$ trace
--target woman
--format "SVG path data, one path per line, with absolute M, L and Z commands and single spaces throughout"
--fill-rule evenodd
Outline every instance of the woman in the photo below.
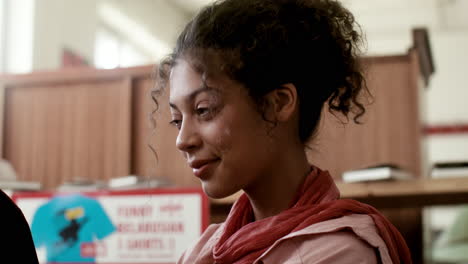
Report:
M 203 9 L 185 28 L 179 37 L 173 54 L 160 65 L 161 88 L 169 84 L 172 123 L 179 129 L 176 145 L 185 157 L 195 176 L 199 178 L 207 195 L 214 198 L 222 198 L 241 190 L 245 193 L 234 205 L 225 223 L 210 226 L 195 245 L 185 252 L 178 263 L 411 263 L 408 248 L 398 231 L 372 207 L 350 200 L 339 200 L 339 193 L 329 173 L 309 164 L 305 153 L 306 143 L 314 139 L 323 107 L 327 102 L 329 110 L 358 122 L 366 110 L 357 98 L 367 89 L 357 61 L 360 36 L 352 14 L 335 1 L 319 0 L 226 0 L 217 2 Z M 153 93 L 156 102 L 160 89 Z

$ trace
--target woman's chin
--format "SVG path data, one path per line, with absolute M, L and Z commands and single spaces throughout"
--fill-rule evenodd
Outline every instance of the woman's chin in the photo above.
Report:
M 225 198 L 237 192 L 239 190 L 235 190 L 224 188 L 220 186 L 216 186 L 216 185 L 209 182 L 203 182 L 202 180 L 202 187 L 205 194 L 209 197 L 213 199 L 220 199 Z

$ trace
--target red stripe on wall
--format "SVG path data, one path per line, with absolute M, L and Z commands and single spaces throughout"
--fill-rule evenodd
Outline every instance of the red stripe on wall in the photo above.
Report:
M 424 128 L 424 134 L 427 135 L 438 135 L 459 134 L 468 134 L 468 123 L 464 123 L 462 124 L 442 125 L 429 125 Z

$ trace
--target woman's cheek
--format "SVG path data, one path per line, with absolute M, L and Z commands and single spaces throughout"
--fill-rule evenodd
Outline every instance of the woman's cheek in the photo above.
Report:
M 232 149 L 232 136 L 231 129 L 227 123 L 223 122 L 216 122 L 207 127 L 206 133 L 207 143 L 213 147 L 217 153 L 222 155 Z

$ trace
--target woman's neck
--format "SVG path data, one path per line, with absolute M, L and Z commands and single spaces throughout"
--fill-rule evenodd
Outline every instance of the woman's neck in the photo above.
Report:
M 260 178 L 258 182 L 249 188 L 244 190 L 250 201 L 254 212 L 255 220 L 259 220 L 276 215 L 290 207 L 293 200 L 296 196 L 299 188 L 310 171 L 310 165 L 307 160 L 304 149 L 292 151 L 283 151 L 281 157 L 278 157 L 278 161 L 269 173 Z

